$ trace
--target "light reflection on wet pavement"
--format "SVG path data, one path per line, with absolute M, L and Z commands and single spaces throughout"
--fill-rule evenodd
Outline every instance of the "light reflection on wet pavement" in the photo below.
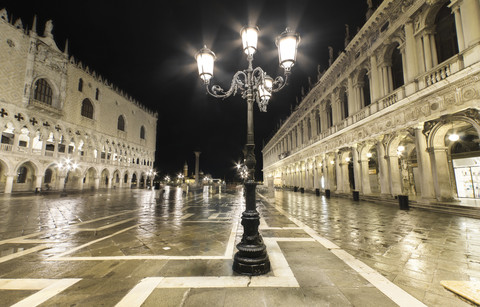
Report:
M 58 195 L 0 197 L 0 297 L 6 306 L 34 296 L 49 283 L 56 281 L 57 295 L 45 298 L 45 305 L 69 305 L 90 306 L 97 305 L 114 306 L 142 281 L 152 278 L 182 277 L 220 277 L 237 278 L 231 269 L 234 242 L 239 240 L 241 233 L 237 228 L 244 206 L 241 191 L 220 194 L 190 193 L 183 195 L 181 190 L 171 187 L 159 201 L 157 190 L 117 190 L 106 192 L 74 194 L 59 199 Z M 301 288 L 268 285 L 264 288 L 237 288 L 230 286 L 218 289 L 151 289 L 144 306 L 192 306 L 215 302 L 218 306 L 253 305 L 263 302 L 268 306 L 306 306 L 330 304 L 343 306 L 368 304 L 375 300 L 377 306 L 392 306 L 393 302 L 325 248 L 313 241 L 307 233 L 274 206 L 279 206 L 289 215 L 300 221 L 383 275 L 422 302 L 430 306 L 468 306 L 441 286 L 439 280 L 480 280 L 480 245 L 478 220 L 418 210 L 401 211 L 391 206 L 333 198 L 327 200 L 323 197 L 277 190 L 274 195 L 266 195 L 272 205 L 258 201 L 258 209 L 262 217 L 261 234 L 269 240 L 281 237 L 280 251 L 285 257 Z M 13 291 L 5 285 L 18 278 L 25 283 L 36 283 L 36 286 L 23 286 Z M 266 277 L 275 277 L 273 271 Z
M 429 305 L 445 306 L 450 303 L 457 304 L 462 302 L 450 302 L 446 291 L 440 284 L 440 280 L 480 281 L 480 221 L 476 219 L 445 214 L 416 209 L 405 211 L 391 205 L 385 205 L 362 201 L 356 202 L 350 199 L 318 197 L 312 194 L 305 194 L 277 190 L 274 195 L 268 195 L 271 200 L 291 215 L 315 230 L 318 234 L 330 240 L 380 273 L 408 292 Z

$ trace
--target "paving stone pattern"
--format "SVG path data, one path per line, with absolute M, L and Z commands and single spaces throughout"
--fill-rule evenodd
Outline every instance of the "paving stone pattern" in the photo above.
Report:
M 395 207 L 333 198 L 328 200 L 314 195 L 280 191 L 258 198 L 258 209 L 262 217 L 261 231 L 268 248 L 273 270 L 265 276 L 257 278 L 244 277 L 232 272 L 232 256 L 243 231 L 239 218 L 244 208 L 242 193 L 235 190 L 220 194 L 193 193 L 183 196 L 181 190 L 170 188 L 161 200 L 157 199 L 158 192 L 149 190 L 119 190 L 108 192 L 76 194 L 61 198 L 57 195 L 0 197 L 0 305 L 24 304 L 30 306 L 310 306 L 397 306 L 389 294 L 373 285 L 354 269 L 321 244 L 289 217 L 295 218 L 375 270 L 428 306 L 471 306 L 439 285 L 442 279 L 475 280 L 480 279 L 480 241 L 477 237 L 479 222 L 474 219 L 451 216 L 419 210 L 401 211 Z M 213 278 L 221 278 L 221 286 L 212 286 Z

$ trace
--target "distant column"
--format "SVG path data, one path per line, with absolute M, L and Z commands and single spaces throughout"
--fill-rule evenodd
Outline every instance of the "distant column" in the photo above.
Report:
M 6 178 L 5 188 L 4 193 L 6 194 L 10 194 L 12 191 L 13 185 L 14 175 L 7 175 Z
M 196 158 L 195 171 L 195 185 L 198 186 L 200 182 L 199 179 L 199 157 L 201 153 L 202 152 L 196 151 L 194 153 Z

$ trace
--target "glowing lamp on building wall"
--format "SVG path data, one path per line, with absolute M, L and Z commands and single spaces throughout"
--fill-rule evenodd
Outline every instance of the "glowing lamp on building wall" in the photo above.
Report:
M 453 133 L 449 135 L 448 139 L 453 142 L 455 142 L 459 140 L 459 135 L 455 133 Z
M 330 160 L 330 164 L 334 165 L 332 164 L 336 163 L 332 160 L 331 162 Z
M 345 160 L 346 162 L 350 162 L 350 157 L 346 157 Z
M 210 79 L 214 76 L 213 75 L 214 62 L 216 58 L 214 53 L 209 49 L 205 46 L 203 46 L 205 47 L 198 51 L 195 57 L 197 64 L 200 78 L 204 81 L 205 84 L 209 84 Z
M 371 154 L 370 152 L 366 154 L 367 158 L 371 158 L 372 156 L 372 152 Z
M 259 31 L 258 27 L 250 27 L 246 26 L 242 28 L 240 32 L 242 40 L 243 48 L 244 51 L 247 56 L 253 56 L 257 50 L 257 46 L 258 36 Z
M 293 67 L 295 63 L 296 59 L 297 48 L 300 41 L 300 36 L 296 33 L 287 28 L 284 32 L 277 37 L 276 42 L 277 48 L 278 46 L 279 62 L 280 66 L 286 70 L 284 71 L 290 71 L 291 67 Z
M 401 145 L 399 147 L 398 145 L 397 151 L 399 152 L 403 152 L 405 149 L 405 147 Z

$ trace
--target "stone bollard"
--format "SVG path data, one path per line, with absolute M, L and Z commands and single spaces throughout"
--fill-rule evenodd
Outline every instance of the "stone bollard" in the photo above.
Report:
M 409 204 L 408 195 L 398 195 L 399 205 L 400 210 L 409 210 Z
M 359 201 L 359 191 L 354 191 L 352 192 L 353 196 L 353 200 L 355 201 Z
M 331 190 L 327 189 L 326 188 L 325 193 L 326 198 L 330 198 L 330 191 Z

